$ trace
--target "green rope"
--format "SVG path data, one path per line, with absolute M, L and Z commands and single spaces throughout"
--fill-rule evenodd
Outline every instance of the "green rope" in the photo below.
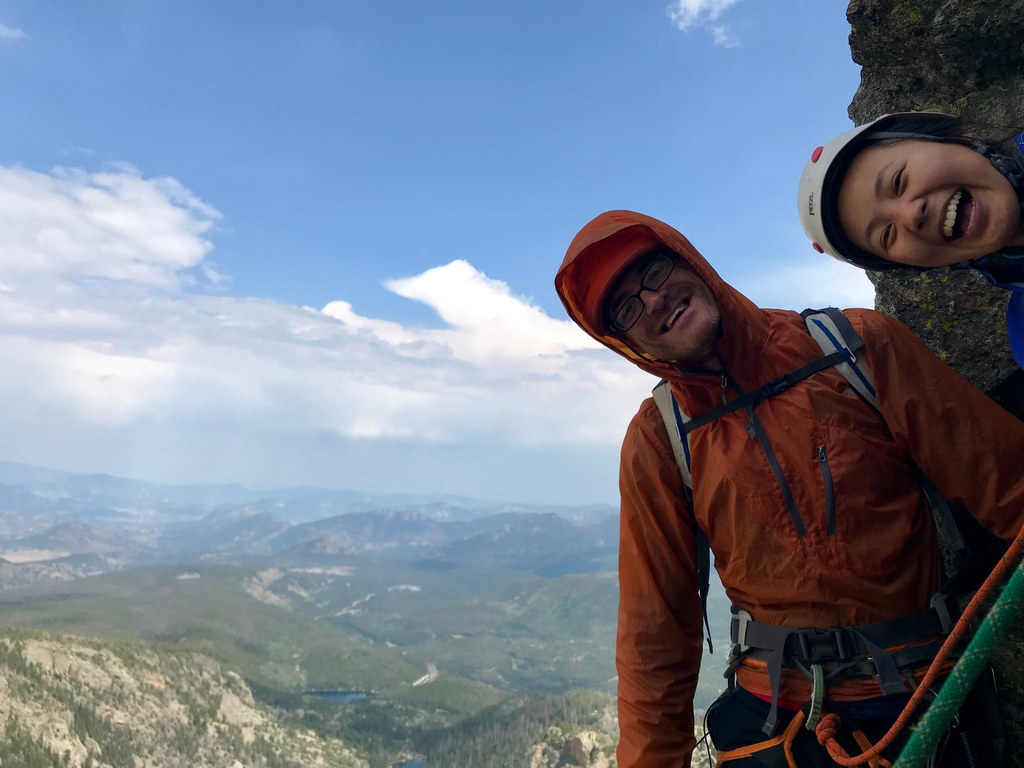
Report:
M 938 695 L 917 725 L 895 764 L 894 768 L 918 768 L 927 764 L 929 757 L 933 755 L 939 740 L 962 705 L 968 693 L 988 662 L 997 643 L 1002 640 L 1008 628 L 1012 625 L 1024 599 L 1024 561 L 1018 565 L 1009 581 L 969 644 L 966 650 L 942 686 Z

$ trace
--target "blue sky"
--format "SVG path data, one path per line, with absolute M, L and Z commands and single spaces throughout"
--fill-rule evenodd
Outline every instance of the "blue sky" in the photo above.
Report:
M 655 215 L 682 230 L 728 279 L 764 306 L 871 305 L 871 288 L 862 275 L 811 252 L 795 215 L 795 180 L 811 149 L 850 125 L 846 112 L 860 74 L 849 53 L 844 3 L 748 0 L 480 2 L 311 2 L 28 2 L 0 0 L 0 349 L 9 373 L 0 384 L 0 458 L 173 482 L 240 482 L 254 486 L 317 484 L 373 490 L 440 491 L 525 501 L 614 502 L 618 442 L 651 381 L 590 343 L 566 322 L 551 286 L 554 270 L 577 228 L 602 210 L 628 208 Z

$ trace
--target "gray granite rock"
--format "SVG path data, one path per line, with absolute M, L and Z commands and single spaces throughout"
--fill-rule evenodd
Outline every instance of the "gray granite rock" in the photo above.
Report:
M 891 111 L 934 109 L 960 115 L 978 135 L 1004 142 L 1024 126 L 1024 0 L 852 0 L 847 13 L 851 28 L 850 43 L 853 60 L 862 66 L 861 83 L 849 108 L 850 117 L 859 124 Z M 916 331 L 937 354 L 1017 416 L 1024 417 L 1024 373 L 1014 363 L 1008 351 L 1004 319 L 1007 292 L 992 287 L 975 274 L 942 269 L 920 274 L 909 272 L 876 273 L 870 276 L 876 288 L 876 308 L 898 318 Z M 997 671 L 1003 685 L 1003 707 L 1009 727 L 1006 766 L 1024 767 L 1024 637 L 1019 630 L 997 654 Z

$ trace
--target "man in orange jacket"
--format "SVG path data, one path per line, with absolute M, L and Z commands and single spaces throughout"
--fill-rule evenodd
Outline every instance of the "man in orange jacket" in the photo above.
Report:
M 938 359 L 906 327 L 882 313 L 859 308 L 844 313 L 864 343 L 861 362 L 874 373 L 878 411 L 856 394 L 839 371 L 827 367 L 754 406 L 728 412 L 688 433 L 692 475 L 692 506 L 681 480 L 663 419 L 652 399 L 645 400 L 627 430 L 621 453 L 620 596 L 616 659 L 619 678 L 620 768 L 688 767 L 695 744 L 692 706 L 702 650 L 702 608 L 698 594 L 697 530 L 705 532 L 734 613 L 734 685 L 709 711 L 708 726 L 723 763 L 739 766 L 786 765 L 786 748 L 801 768 L 834 765 L 809 731 L 785 728 L 816 697 L 843 718 L 847 743 L 884 733 L 927 666 L 956 611 L 955 600 L 936 599 L 942 580 L 938 531 L 920 476 L 999 538 L 1011 540 L 1024 522 L 1024 426 Z M 682 235 L 658 220 L 624 210 L 595 217 L 573 239 L 554 283 L 570 317 L 587 333 L 644 370 L 669 381 L 676 403 L 691 418 L 705 414 L 823 357 L 798 312 L 760 308 L 723 281 Z M 958 766 L 964 739 L 980 765 L 1000 765 L 998 734 L 979 735 L 968 722 L 939 765 Z M 975 687 L 972 713 L 991 706 L 985 682 Z M 812 686 L 813 667 L 824 671 L 824 685 Z

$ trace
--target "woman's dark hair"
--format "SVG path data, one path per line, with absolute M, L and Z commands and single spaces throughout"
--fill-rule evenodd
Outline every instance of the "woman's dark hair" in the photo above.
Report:
M 966 134 L 961 118 L 950 115 L 935 113 L 915 113 L 911 114 L 894 115 L 877 130 L 867 132 L 858 137 L 858 142 L 863 141 L 870 143 L 885 140 L 884 136 L 876 136 L 876 134 L 901 134 L 893 139 L 917 138 L 962 143 L 969 143 L 974 140 Z

